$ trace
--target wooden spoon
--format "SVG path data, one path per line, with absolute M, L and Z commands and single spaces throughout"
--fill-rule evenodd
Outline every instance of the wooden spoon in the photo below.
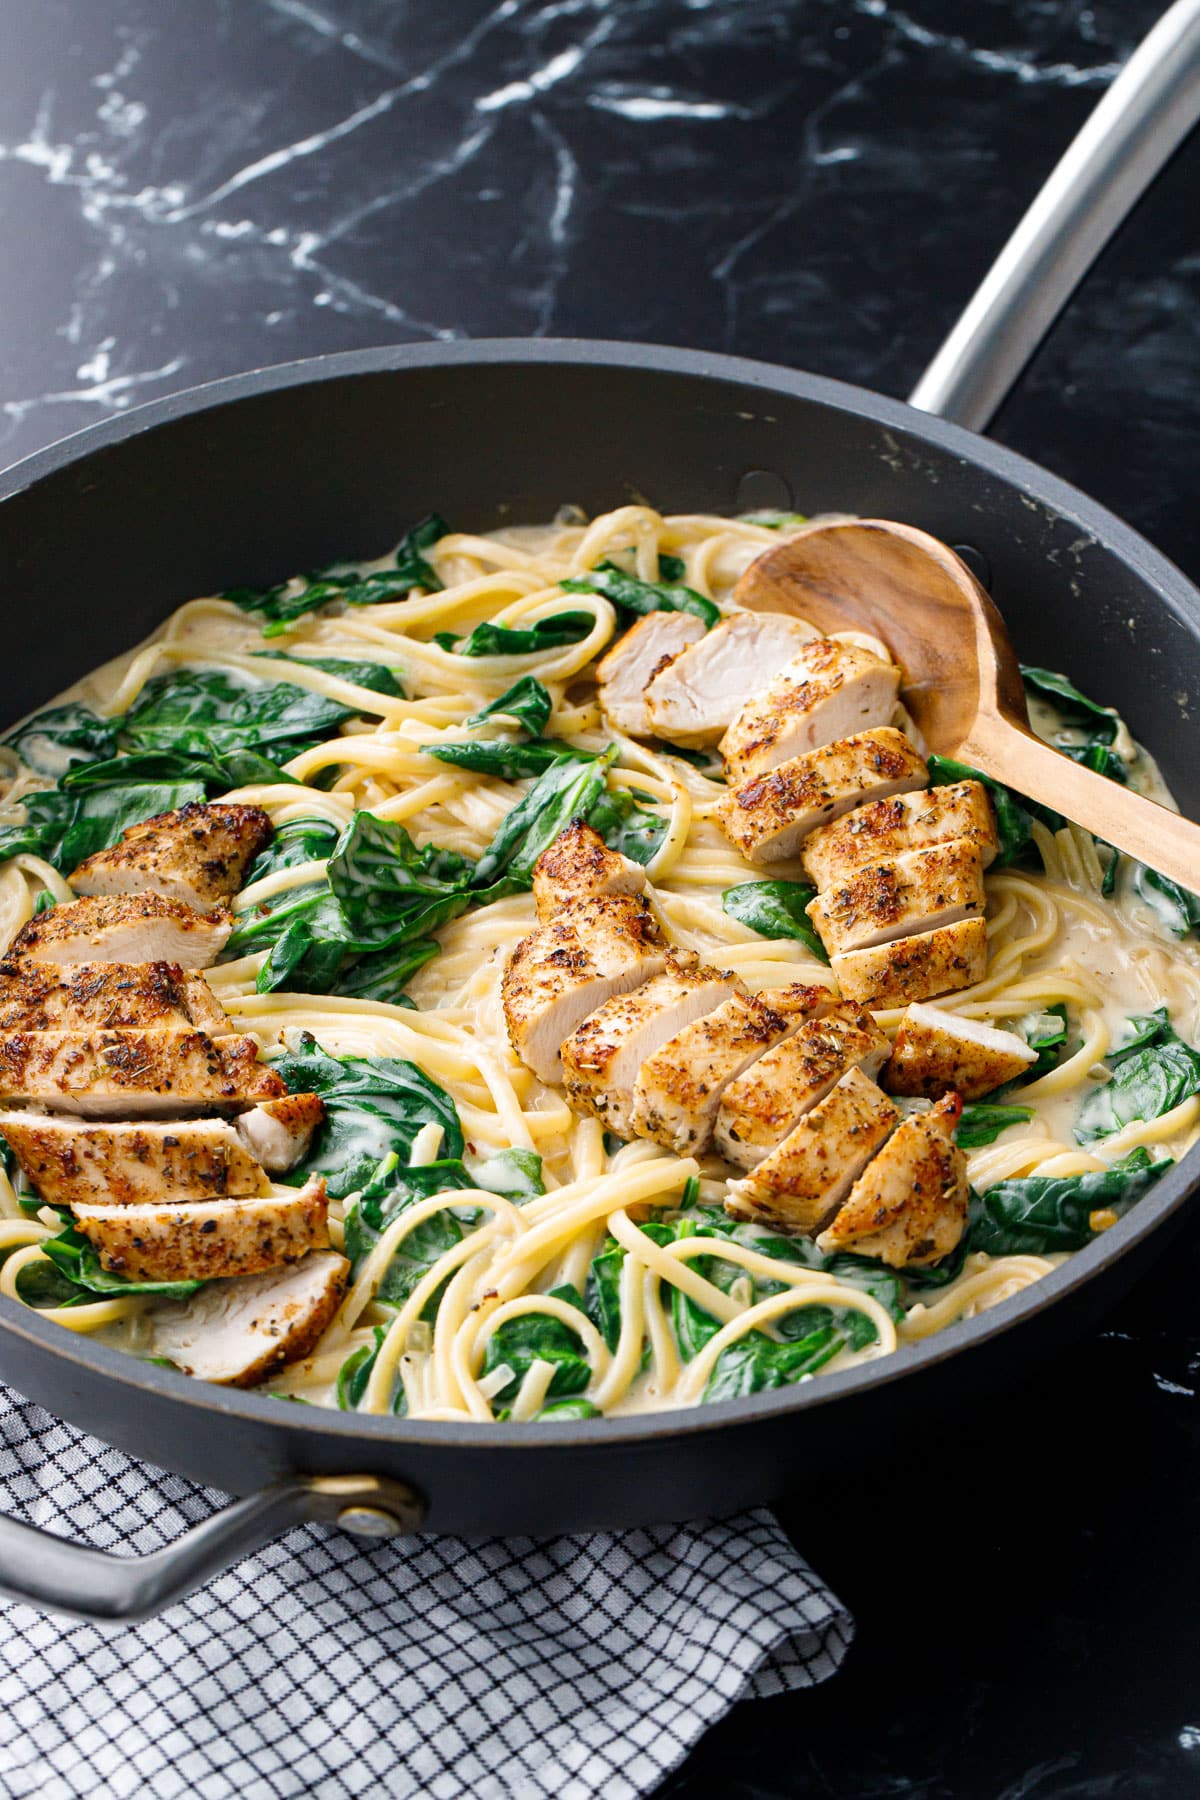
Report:
M 920 530 L 890 520 L 869 519 L 812 527 L 758 557 L 734 588 L 734 600 L 748 609 L 790 613 L 809 621 L 823 633 L 859 629 L 882 639 L 906 675 L 900 695 L 930 751 L 964 762 L 1056 811 L 1192 891 L 1200 891 L 1200 826 L 1067 758 L 1037 737 L 1030 726 L 1020 670 L 999 611 L 962 561 L 946 545 Z

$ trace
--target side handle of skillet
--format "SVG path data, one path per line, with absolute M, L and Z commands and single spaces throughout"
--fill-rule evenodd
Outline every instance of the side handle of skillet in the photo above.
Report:
M 412 1489 L 393 1478 L 369 1476 L 294 1476 L 234 1503 L 164 1548 L 140 1557 L 121 1556 L 76 1544 L 41 1529 L 0 1517 L 0 1593 L 36 1608 L 97 1622 L 130 1623 L 152 1616 L 293 1525 L 310 1522 L 334 1525 L 364 1538 L 384 1538 L 417 1531 L 424 1516 L 424 1503 Z

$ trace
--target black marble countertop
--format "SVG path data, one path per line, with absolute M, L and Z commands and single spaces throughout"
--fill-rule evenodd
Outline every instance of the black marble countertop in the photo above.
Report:
M 0 463 L 111 413 L 214 376 L 322 351 L 407 339 L 524 334 L 594 335 L 724 349 L 847 378 L 905 394 L 1055 157 L 1160 7 L 1155 0 L 289 0 L 8 0 L 0 12 Z M 787 1515 L 798 1542 L 856 1611 L 860 1637 L 844 1674 L 821 1691 L 736 1708 L 667 1786 L 674 1800 L 745 1796 L 1116 1797 L 1200 1794 L 1200 1403 L 1200 1227 L 1100 1333 L 969 1425 L 937 1431 L 887 1468 L 829 1481 Z M 1200 578 L 1200 251 L 1199 140 L 1180 154 L 1081 290 L 999 419 L 996 434 L 1103 499 Z

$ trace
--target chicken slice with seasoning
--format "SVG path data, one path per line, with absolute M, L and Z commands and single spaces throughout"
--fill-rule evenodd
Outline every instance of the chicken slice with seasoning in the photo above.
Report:
M 629 993 L 616 995 L 589 1015 L 563 1044 L 561 1054 L 567 1095 L 578 1110 L 590 1113 L 620 1138 L 630 1138 L 635 1134 L 631 1120 L 635 1086 L 642 1063 L 678 1032 L 724 1004 L 743 989 L 734 975 L 702 964 L 694 952 L 668 951 L 664 970 Z
M 197 1200 L 175 1199 L 155 1203 L 124 1205 L 81 1204 L 73 1209 L 74 1226 L 94 1245 L 104 1270 L 131 1281 L 164 1282 L 244 1277 L 296 1262 L 312 1251 L 329 1248 L 325 1182 L 318 1176 L 299 1189 L 264 1195 Z
M 833 1003 L 824 1017 L 804 1021 L 796 1032 L 767 1051 L 725 1090 L 717 1115 L 715 1137 L 717 1151 L 735 1166 L 749 1171 L 760 1164 L 804 1115 L 823 1100 L 850 1069 L 857 1068 L 873 1079 L 888 1055 L 888 1040 L 862 1008 L 845 1001 Z
M 819 637 L 810 639 L 765 686 L 761 667 L 758 680 L 719 745 L 730 784 L 764 773 L 804 753 L 841 739 L 889 724 L 895 711 L 901 676 L 900 670 L 857 644 Z
M 84 860 L 68 878 L 75 891 L 84 896 L 127 895 L 149 891 L 202 911 L 238 891 L 252 859 L 270 842 L 274 830 L 269 815 L 258 807 L 225 802 L 197 802 L 126 828 L 119 843 Z
M 0 1101 L 48 1106 L 86 1118 L 119 1118 L 134 1110 L 158 1117 L 243 1107 L 281 1096 L 286 1091 L 280 1077 L 258 1059 L 258 1045 L 251 1036 L 213 1038 L 199 1032 L 71 1032 L 0 1033 Z
M 846 1073 L 828 1095 L 808 1112 L 774 1150 L 745 1179 L 730 1184 L 725 1206 L 730 1216 L 776 1225 L 793 1232 L 815 1232 L 846 1196 L 867 1163 L 880 1149 L 898 1123 L 898 1111 L 876 1085 L 856 1068 Z
M 58 905 L 28 922 L 15 936 L 6 955 L 62 964 L 108 962 L 141 963 L 161 960 L 195 971 L 213 964 L 233 930 L 233 915 L 223 908 L 202 914 L 183 904 L 148 892 L 135 895 L 90 897 Z
M 158 1304 L 147 1316 L 151 1324 L 148 1354 L 165 1359 L 195 1378 L 240 1388 L 253 1387 L 281 1368 L 308 1355 L 332 1321 L 347 1287 L 350 1265 L 346 1258 L 331 1251 L 313 1251 L 296 1264 L 264 1274 L 214 1282 L 183 1301 Z
M 231 1121 L 215 1118 L 186 1121 L 92 1122 L 25 1111 L 0 1113 L 0 1129 L 33 1187 L 46 1202 L 59 1207 L 86 1204 L 127 1205 L 261 1194 L 268 1188 L 264 1170 Z
M 985 787 L 978 781 L 966 781 L 907 794 L 898 794 L 863 805 L 836 821 L 816 828 L 803 846 L 802 859 L 807 876 L 821 889 L 843 882 L 858 868 L 912 850 L 955 839 L 972 843 L 984 868 L 990 866 L 997 852 L 996 829 Z
M 540 927 L 521 940 L 506 959 L 501 986 L 502 1003 L 510 1041 L 521 1058 L 546 1085 L 563 1081 L 560 1048 L 587 1016 L 615 995 L 622 994 L 664 970 L 666 950 L 657 922 L 644 896 L 597 896 L 574 905 L 561 921 Z
M 905 1005 L 970 987 L 984 978 L 987 962 L 987 929 L 983 918 L 971 918 L 962 922 L 831 958 L 831 971 L 843 994 L 876 1011 Z
M 596 667 L 601 712 L 610 726 L 635 738 L 652 736 L 654 728 L 647 706 L 646 687 L 666 663 L 705 635 L 705 622 L 692 612 L 659 610 L 637 620 L 618 640 Z
M 135 964 L 108 962 L 61 964 L 9 958 L 0 963 L 0 1031 L 90 1027 L 199 1030 L 222 1035 L 230 1030 L 228 1018 L 203 977 L 161 960 Z
M 946 1095 L 929 1111 L 906 1118 L 856 1181 L 848 1197 L 816 1242 L 823 1252 L 847 1251 L 878 1259 L 892 1267 L 923 1266 L 938 1261 L 956 1249 L 967 1223 L 969 1198 L 965 1157 L 953 1139 L 962 1104 L 957 1095 Z
M 822 893 L 805 908 L 830 955 L 872 948 L 899 938 L 911 936 L 982 916 L 985 904 L 983 874 L 974 845 L 959 839 L 904 853 L 888 861 L 864 866 L 841 884 Z
M 310 1093 L 297 1093 L 263 1101 L 238 1116 L 234 1122 L 234 1129 L 245 1147 L 270 1173 L 282 1173 L 290 1170 L 307 1155 L 315 1132 L 325 1117 L 324 1103 L 318 1095 Z
M 645 868 L 631 859 L 609 849 L 594 828 L 583 819 L 576 819 L 552 842 L 535 863 L 532 875 L 533 894 L 540 922 L 550 925 L 569 907 L 595 896 L 643 894 L 646 886 Z
M 1016 1034 L 921 1003 L 910 1005 L 900 1023 L 891 1056 L 882 1077 L 882 1084 L 891 1094 L 937 1098 L 954 1091 L 965 1100 L 976 1100 L 1028 1072 L 1038 1057 L 1025 1040 Z
M 727 1087 L 759 1057 L 795 1029 L 799 1021 L 773 1010 L 764 996 L 735 994 L 713 1011 L 684 1028 L 644 1060 L 634 1083 L 630 1119 L 632 1134 L 651 1140 L 680 1155 L 702 1155 L 712 1142 L 718 1106 Z
M 803 754 L 744 782 L 723 796 L 716 810 L 719 824 L 735 848 L 752 863 L 766 864 L 796 857 L 810 832 L 858 806 L 866 797 L 883 798 L 925 787 L 928 777 L 927 765 L 903 733 L 888 726 L 839 740 Z
M 654 735 L 685 747 L 700 747 L 717 743 L 751 695 L 812 636 L 811 628 L 789 615 L 759 612 L 734 612 L 658 671 L 650 680 L 644 697 Z

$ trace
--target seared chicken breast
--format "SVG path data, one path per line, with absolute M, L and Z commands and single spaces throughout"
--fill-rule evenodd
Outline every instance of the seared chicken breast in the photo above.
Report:
M 116 1206 L 260 1194 L 267 1188 L 264 1170 L 229 1120 L 212 1118 L 188 1121 L 88 1122 L 73 1116 L 63 1117 L 16 1110 L 0 1114 L 0 1131 L 16 1155 L 20 1166 L 43 1200 L 54 1206 L 93 1204 Z
M 11 957 L 0 962 L 0 1031 L 104 1028 L 200 1030 L 221 1035 L 229 1031 L 229 1020 L 204 978 L 165 961 L 132 964 L 107 962 L 60 964 Z
M 867 797 L 878 798 L 923 788 L 929 778 L 925 762 L 902 732 L 888 726 L 839 740 L 789 760 L 727 792 L 717 807 L 718 822 L 734 847 L 750 862 L 764 864 L 796 857 L 810 832 L 856 807 Z
M 764 666 L 720 744 L 728 781 L 736 783 L 764 773 L 800 755 L 834 741 L 887 725 L 894 714 L 901 676 L 897 668 L 855 644 L 819 637 L 810 639 L 764 687 Z
M 827 1096 L 805 1114 L 778 1146 L 745 1179 L 731 1184 L 724 1209 L 732 1216 L 775 1225 L 794 1232 L 815 1232 L 846 1196 L 862 1170 L 888 1139 L 898 1120 L 898 1112 L 880 1089 L 856 1068 L 845 1074 Z
M 954 1130 L 963 1105 L 957 1095 L 948 1095 L 927 1112 L 905 1119 L 859 1177 L 832 1222 L 816 1240 L 824 1252 L 846 1251 L 880 1260 L 893 1267 L 921 1266 L 938 1261 L 957 1247 L 967 1223 L 969 1198 L 965 1157 L 954 1141 Z
M 844 882 L 858 868 L 912 850 L 955 839 L 972 843 L 985 869 L 992 862 L 998 850 L 994 819 L 985 787 L 976 780 L 883 798 L 863 805 L 833 823 L 822 825 L 805 842 L 802 853 L 805 871 L 819 889 Z
M 831 955 L 861 950 L 982 915 L 985 904 L 983 873 L 973 845 L 959 839 L 946 843 L 904 853 L 888 861 L 868 865 L 852 874 L 846 882 L 819 895 L 805 909 Z
M 274 831 L 269 815 L 259 808 L 230 802 L 192 803 L 177 811 L 161 814 L 125 830 L 119 843 L 86 859 L 69 875 L 70 886 L 84 896 L 133 894 L 150 891 L 202 911 L 239 890 L 252 859 L 269 843 Z
M 629 1122 L 634 1136 L 650 1139 L 681 1155 L 702 1155 L 711 1145 L 718 1107 L 728 1085 L 758 1059 L 800 1023 L 772 1009 L 762 996 L 735 994 L 707 1015 L 685 1027 L 644 1060 L 634 1082 Z
M 613 997 L 660 973 L 665 966 L 665 944 L 647 901 L 642 896 L 598 896 L 576 904 L 560 922 L 540 927 L 520 941 L 507 958 L 500 989 L 509 1038 L 520 1057 L 544 1083 L 562 1082 L 561 1045 L 590 1013 Z
M 233 929 L 233 915 L 224 908 L 201 914 L 185 904 L 147 892 L 131 896 L 92 897 L 58 905 L 27 923 L 12 940 L 7 955 L 62 964 L 108 962 L 140 963 L 161 960 L 192 970 L 204 969 L 215 961 Z
M 928 1004 L 911 1004 L 900 1023 L 892 1053 L 881 1082 L 891 1094 L 937 1098 L 954 1091 L 965 1100 L 975 1100 L 1028 1072 L 1037 1059 L 1035 1052 L 1018 1034 L 946 1012 Z
M 590 1014 L 562 1044 L 561 1056 L 567 1095 L 577 1109 L 599 1118 L 608 1130 L 625 1139 L 634 1135 L 631 1119 L 634 1086 L 643 1062 L 675 1034 L 728 1001 L 742 986 L 731 973 L 704 966 L 694 952 L 668 951 L 664 970 L 629 992 L 616 994 Z
M 912 1002 L 963 989 L 983 979 L 987 962 L 987 930 L 983 918 L 971 918 L 952 925 L 830 958 L 832 973 L 843 994 L 874 1010 L 904 1006 Z
M 265 1100 L 239 1115 L 234 1122 L 234 1128 L 243 1145 L 271 1173 L 283 1173 L 294 1167 L 307 1154 L 315 1131 L 325 1117 L 324 1103 L 316 1093 L 297 1093 Z
M 637 738 L 651 736 L 654 729 L 647 707 L 646 690 L 649 681 L 667 662 L 706 634 L 704 621 L 691 612 L 659 610 L 637 620 L 597 665 L 596 674 L 601 712 L 609 726 Z
M 532 878 L 533 893 L 539 919 L 544 924 L 554 923 L 567 907 L 594 896 L 643 894 L 646 886 L 645 868 L 622 854 L 609 849 L 594 828 L 583 819 L 576 819 L 551 843 L 534 864 Z
M 645 703 L 654 735 L 689 748 L 717 743 L 745 703 L 812 635 L 811 628 L 789 615 L 757 612 L 734 612 L 654 674 L 645 691 Z
M 862 1008 L 844 1000 L 832 1006 L 824 1017 L 805 1021 L 796 1032 L 771 1047 L 726 1088 L 718 1110 L 715 1134 L 716 1148 L 725 1159 L 741 1169 L 752 1170 L 770 1154 L 801 1117 L 821 1101 L 851 1068 L 858 1068 L 873 1079 L 888 1055 L 888 1040 Z
M 311 1250 L 328 1249 L 327 1208 L 324 1181 L 318 1176 L 299 1189 L 264 1195 L 197 1200 L 173 1199 L 155 1203 L 124 1205 L 81 1204 L 74 1209 L 74 1225 L 94 1245 L 103 1268 L 128 1280 L 155 1282 L 204 1280 L 252 1275 L 300 1260 Z
M 0 1034 L 0 1101 L 43 1105 L 86 1118 L 119 1118 L 134 1109 L 152 1116 L 241 1107 L 280 1096 L 285 1090 L 280 1077 L 258 1060 L 258 1045 L 252 1037 L 213 1038 L 200 1032 L 135 1031 L 29 1032 Z
M 182 1301 L 158 1304 L 149 1315 L 152 1333 L 148 1351 L 198 1379 L 244 1388 L 258 1384 L 283 1366 L 308 1355 L 334 1317 L 346 1289 L 350 1267 L 346 1258 L 330 1251 L 313 1251 L 293 1265 L 263 1274 L 215 1282 Z

